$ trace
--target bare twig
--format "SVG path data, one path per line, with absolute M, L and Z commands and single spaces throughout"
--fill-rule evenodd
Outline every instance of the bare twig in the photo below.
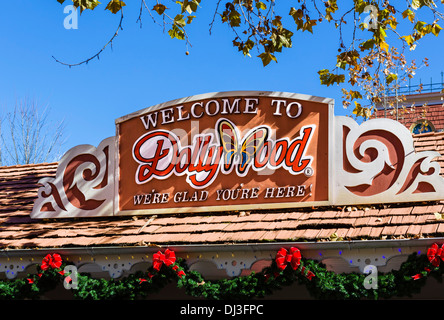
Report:
M 100 55 L 109 45 L 112 49 L 112 44 L 116 37 L 117 37 L 120 30 L 123 30 L 122 25 L 124 16 L 123 13 L 123 9 L 120 10 L 121 14 L 120 20 L 117 28 L 115 32 L 108 42 L 95 54 L 92 56 L 80 62 L 71 64 L 72 63 L 67 63 L 59 60 L 53 56 L 52 57 L 55 61 L 63 65 L 70 67 L 79 66 L 83 64 L 88 64 L 88 62 L 96 58 L 100 60 Z

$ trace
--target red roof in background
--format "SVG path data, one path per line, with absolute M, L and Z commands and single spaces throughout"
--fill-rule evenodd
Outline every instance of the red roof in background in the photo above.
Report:
M 355 207 L 304 208 L 289 210 L 274 210 L 228 213 L 217 213 L 146 216 L 131 217 L 58 219 L 32 220 L 30 214 L 39 186 L 38 181 L 43 177 L 51 177 L 55 175 L 57 163 L 0 167 L 0 248 L 35 248 L 99 246 L 128 246 L 151 245 L 238 243 L 273 241 L 318 241 L 380 239 L 397 239 L 444 236 L 444 221 L 439 216 L 444 213 L 444 200 L 436 203 L 396 204 Z M 414 136 L 415 147 L 418 151 L 435 150 L 444 154 L 444 133 L 430 133 Z M 444 175 L 444 156 L 437 158 L 441 165 L 441 174 Z
M 382 109 L 377 110 L 374 115 L 375 118 L 387 118 L 398 121 L 404 125 L 405 125 L 408 130 L 412 125 L 418 121 L 425 120 L 431 123 L 436 131 L 444 131 L 444 113 L 443 102 L 438 104 L 429 105 L 423 106 L 417 106 L 413 108 L 408 106 L 404 108 L 399 108 L 398 119 L 393 109 L 386 110 Z

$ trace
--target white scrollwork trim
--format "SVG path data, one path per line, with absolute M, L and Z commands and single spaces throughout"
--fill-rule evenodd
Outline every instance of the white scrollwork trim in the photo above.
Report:
M 359 124 L 349 117 L 336 116 L 335 121 L 334 188 L 334 201 L 335 205 L 349 204 L 387 203 L 423 201 L 444 199 L 444 179 L 440 175 L 440 165 L 434 160 L 441 155 L 437 152 L 431 151 L 415 152 L 412 135 L 403 125 L 396 121 L 388 119 L 372 119 Z
M 43 178 L 38 182 L 43 185 L 38 189 L 38 197 L 34 204 L 33 210 L 31 214 L 31 218 L 55 218 L 89 216 L 109 216 L 114 214 L 114 185 L 115 163 L 115 137 L 111 137 L 102 141 L 97 148 L 89 145 L 79 145 L 69 150 L 63 157 L 59 163 L 55 178 Z

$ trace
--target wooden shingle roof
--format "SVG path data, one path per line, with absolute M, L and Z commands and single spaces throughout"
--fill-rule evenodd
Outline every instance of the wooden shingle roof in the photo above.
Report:
M 394 204 L 354 207 L 350 206 L 285 210 L 275 210 L 225 213 L 143 216 L 133 217 L 129 216 L 110 218 L 89 218 L 34 220 L 29 217 L 39 186 L 38 181 L 43 177 L 54 177 L 57 167 L 57 163 L 0 167 L 0 249 L 80 247 L 89 246 L 143 246 L 148 245 L 250 243 L 277 241 L 345 241 L 369 239 L 399 239 L 444 236 L 444 200 L 432 203 Z M 435 150 L 444 154 L 444 133 L 430 133 L 414 136 L 415 147 L 418 151 Z M 437 159 L 444 169 L 444 155 Z M 444 175 L 443 168 L 440 175 Z

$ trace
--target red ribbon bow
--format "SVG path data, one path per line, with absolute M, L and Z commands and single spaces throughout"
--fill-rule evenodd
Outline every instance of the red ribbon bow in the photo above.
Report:
M 427 254 L 427 256 L 429 261 L 433 266 L 437 267 L 440 265 L 440 261 L 443 260 L 444 260 L 444 250 L 443 245 L 440 249 L 436 243 L 435 243 L 428 249 Z
M 175 263 L 176 259 L 175 252 L 168 249 L 167 248 L 164 255 L 161 251 L 156 252 L 158 253 L 153 254 L 153 268 L 158 271 L 159 271 L 163 263 L 167 266 L 169 266 Z
M 299 250 L 299 249 L 292 247 L 291 246 L 289 254 L 288 252 L 285 248 L 281 248 L 278 252 L 276 256 L 276 262 L 277 266 L 280 270 L 284 270 L 289 262 L 290 264 L 295 271 L 298 267 L 299 267 L 301 259 L 301 254 Z
M 58 254 L 52 254 L 54 255 L 48 254 L 42 261 L 41 269 L 43 270 L 47 270 L 50 267 L 54 269 L 59 268 L 62 264 L 62 259 L 60 255 Z

